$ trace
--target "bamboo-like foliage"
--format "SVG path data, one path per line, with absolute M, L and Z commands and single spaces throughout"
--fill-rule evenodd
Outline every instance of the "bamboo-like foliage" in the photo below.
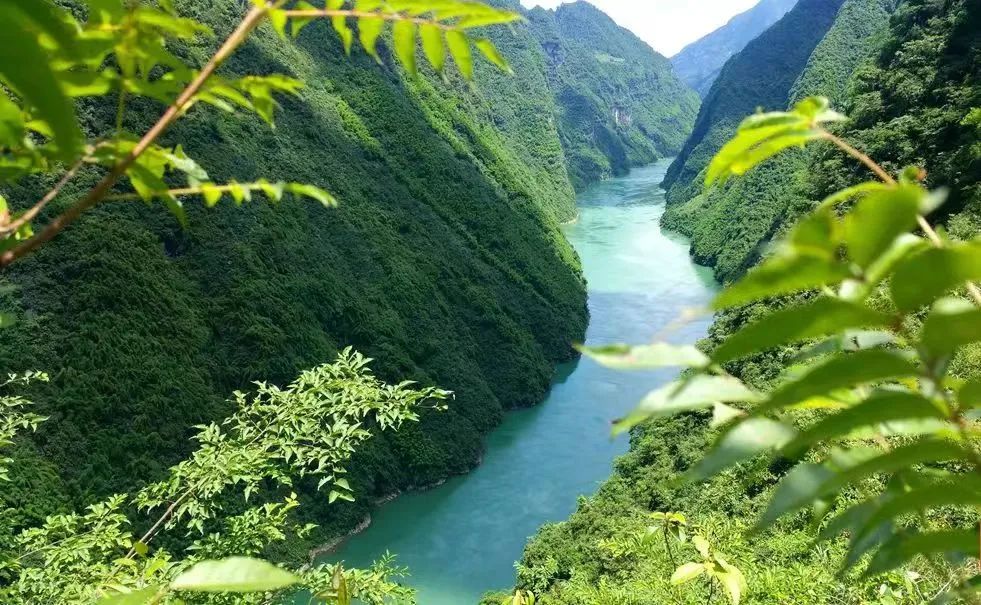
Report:
M 763 531 L 785 516 L 810 508 L 821 541 L 845 534 L 850 544 L 844 567 L 862 566 L 866 576 L 885 573 L 920 557 L 951 565 L 957 580 L 945 600 L 974 593 L 980 580 L 975 571 L 980 546 L 976 512 L 981 502 L 981 459 L 976 410 L 981 406 L 981 382 L 951 375 L 951 362 L 963 347 L 981 340 L 981 293 L 973 282 L 981 278 L 981 241 L 951 241 L 938 234 L 924 218 L 944 203 L 944 190 L 930 191 L 921 184 L 922 171 L 914 167 L 892 176 L 871 159 L 826 129 L 825 123 L 845 119 L 830 108 L 827 99 L 807 98 L 790 111 L 755 115 L 745 120 L 734 139 L 722 148 L 707 170 L 707 185 L 721 185 L 787 149 L 818 141 L 828 141 L 869 168 L 879 178 L 832 195 L 801 220 L 771 255 L 746 276 L 723 290 L 713 303 L 716 311 L 783 296 L 792 301 L 732 335 L 707 355 L 693 348 L 659 344 L 634 347 L 624 345 L 584 351 L 601 363 L 616 368 L 684 367 L 691 370 L 681 379 L 647 396 L 635 411 L 615 425 L 618 433 L 658 416 L 703 409 L 712 409 L 721 434 L 714 446 L 687 475 L 700 480 L 760 456 L 797 462 L 777 487 L 755 530 Z M 771 391 L 759 391 L 725 371 L 730 362 L 776 348 L 805 345 L 805 351 Z M 847 493 L 847 504 L 835 504 Z

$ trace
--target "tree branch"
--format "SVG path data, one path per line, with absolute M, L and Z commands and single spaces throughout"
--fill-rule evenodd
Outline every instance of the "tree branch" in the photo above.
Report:
M 5 268 L 15 261 L 57 236 L 63 229 L 74 222 L 86 211 L 102 202 L 116 183 L 136 161 L 167 129 L 173 123 L 219 66 L 227 59 L 268 14 L 268 7 L 253 7 L 192 82 L 188 85 L 177 99 L 137 144 L 128 156 L 115 165 L 112 169 L 88 194 L 50 222 L 34 237 L 0 255 L 0 268 Z

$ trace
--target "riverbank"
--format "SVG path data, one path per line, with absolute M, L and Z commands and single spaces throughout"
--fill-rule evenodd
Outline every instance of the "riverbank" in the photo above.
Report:
M 327 560 L 344 560 L 348 566 L 365 566 L 388 551 L 398 554 L 398 564 L 410 568 L 409 584 L 419 590 L 419 601 L 428 605 L 464 605 L 477 602 L 484 591 L 513 585 L 514 561 L 520 558 L 526 540 L 543 524 L 564 519 L 575 510 L 578 496 L 590 494 L 611 474 L 613 459 L 627 451 L 627 439 L 609 439 L 609 422 L 629 410 L 652 387 L 673 377 L 670 373 L 622 374 L 579 361 L 560 365 L 549 395 L 540 406 L 508 413 L 503 424 L 488 436 L 484 463 L 469 474 L 449 479 L 442 487 L 424 492 L 408 492 L 377 509 L 365 531 L 344 541 Z M 689 308 L 705 306 L 715 289 L 711 276 L 691 263 L 685 243 L 661 232 L 659 223 L 664 197 L 658 186 L 668 163 L 664 162 L 634 170 L 629 176 L 600 182 L 579 195 L 579 220 L 563 228 L 581 256 L 589 287 L 590 322 L 587 343 L 634 342 L 642 334 L 654 335 Z M 703 336 L 708 319 L 685 325 L 674 337 L 687 341 Z

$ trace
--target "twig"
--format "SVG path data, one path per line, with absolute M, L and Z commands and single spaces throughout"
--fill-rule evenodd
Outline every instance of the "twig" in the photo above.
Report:
M 44 208 L 49 203 L 55 199 L 62 190 L 77 174 L 80 169 L 88 160 L 90 156 L 86 155 L 69 168 L 69 169 L 59 180 L 52 189 L 47 192 L 36 204 L 15 220 L 5 225 L 0 226 L 0 237 L 7 236 L 15 232 L 35 218 Z
M 42 231 L 32 238 L 0 255 L 0 267 L 5 267 L 52 239 L 66 227 L 76 221 L 82 214 L 102 201 L 115 184 L 147 149 L 158 139 L 177 118 L 219 66 L 227 59 L 268 14 L 268 7 L 253 7 L 192 82 L 188 85 L 177 99 L 142 138 L 128 155 L 119 162 L 88 194 L 46 225 Z
M 822 137 L 831 142 L 852 157 L 856 159 L 872 171 L 880 179 L 888 185 L 896 185 L 896 181 L 885 169 L 866 154 L 857 149 L 839 137 L 827 131 L 822 131 Z M 917 216 L 917 222 L 920 228 L 935 247 L 943 248 L 945 244 L 943 240 L 922 214 Z M 969 281 L 965 286 L 977 305 L 981 305 L 981 288 Z

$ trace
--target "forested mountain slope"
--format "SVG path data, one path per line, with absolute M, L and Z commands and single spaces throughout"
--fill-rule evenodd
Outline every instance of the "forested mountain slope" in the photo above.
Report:
M 754 7 L 734 17 L 723 26 L 687 46 L 670 60 L 675 71 L 684 82 L 697 91 L 702 98 L 706 97 L 726 62 L 793 8 L 798 0 L 762 0 Z
M 274 131 L 257 119 L 198 108 L 168 137 L 205 161 L 214 180 L 268 178 L 314 183 L 336 194 L 342 205 L 336 210 L 286 202 L 274 208 L 256 202 L 240 209 L 189 210 L 191 226 L 184 231 L 160 208 L 102 207 L 11 271 L 5 281 L 19 289 L 2 295 L 26 319 L 0 335 L 5 370 L 45 369 L 54 379 L 31 394 L 51 420 L 16 449 L 13 481 L 0 495 L 0 505 L 19 505 L 26 516 L 47 514 L 68 502 L 80 503 L 151 480 L 189 451 L 192 425 L 227 414 L 226 398 L 252 381 L 287 382 L 300 370 L 329 360 L 348 344 L 376 359 L 372 367 L 386 380 L 411 379 L 457 392 L 447 412 L 426 414 L 422 422 L 378 438 L 358 459 L 352 480 L 359 502 L 331 509 L 337 528 L 354 525 L 374 498 L 434 482 L 472 467 L 481 455 L 481 436 L 499 421 L 505 409 L 535 404 L 549 386 L 554 364 L 573 355 L 569 343 L 581 339 L 586 321 L 585 295 L 577 258 L 557 226 L 574 215 L 574 197 L 565 162 L 545 51 L 527 26 L 494 35 L 516 71 L 513 77 L 480 65 L 474 88 L 455 77 L 408 79 L 386 55 L 381 67 L 358 50 L 349 60 L 327 23 L 306 27 L 295 44 L 285 43 L 268 30 L 260 31 L 226 66 L 227 73 L 288 73 L 308 83 L 298 100 L 286 99 Z M 220 37 L 244 10 L 239 0 L 183 1 L 177 7 L 212 25 Z M 638 129 L 669 125 L 665 138 L 679 145 L 686 125 L 684 116 L 656 123 L 629 105 Z M 85 125 L 94 132 L 110 127 L 114 107 L 85 106 Z M 123 126 L 140 133 L 161 108 L 136 106 Z M 43 182 L 3 193 L 22 199 L 36 198 Z M 188 47 L 184 52 L 201 60 L 212 48 Z M 612 76 L 630 96 L 632 80 Z M 638 102 L 647 102 L 654 88 L 638 91 Z M 91 182 L 81 177 L 76 192 Z
M 834 23 L 843 0 L 802 0 L 784 17 L 752 42 L 740 53 L 727 63 L 702 105 L 693 132 L 667 173 L 665 181 L 669 203 L 686 201 L 698 193 L 698 186 L 692 187 L 701 171 L 745 116 L 759 109 L 782 109 L 787 105 L 791 91 L 817 45 Z
M 545 527 L 527 547 L 519 569 L 519 585 L 537 591 L 545 605 L 589 603 L 707 602 L 697 589 L 672 589 L 668 580 L 680 561 L 657 544 L 620 548 L 625 536 L 642 535 L 652 523 L 650 512 L 679 511 L 713 539 L 713 544 L 744 572 L 749 584 L 742 603 L 818 603 L 923 602 L 913 585 L 920 576 L 895 572 L 865 583 L 857 574 L 835 577 L 846 550 L 841 542 L 816 542 L 804 515 L 785 519 L 770 530 L 746 537 L 763 512 L 778 479 L 790 469 L 789 464 L 745 463 L 702 484 L 678 483 L 681 474 L 702 459 L 713 436 L 712 413 L 695 412 L 649 422 L 632 432 L 630 452 L 618 462 L 612 477 L 593 498 L 584 499 L 569 521 Z M 892 5 L 849 0 L 793 87 L 795 96 L 826 91 L 851 118 L 841 126 L 841 135 L 894 169 L 914 163 L 928 165 L 932 185 L 952 184 L 952 214 L 946 221 L 950 234 L 962 238 L 977 237 L 981 150 L 981 122 L 975 109 L 981 105 L 981 5 L 971 0 L 905 0 L 877 36 L 867 19 Z M 851 163 L 820 149 L 776 162 L 773 172 L 762 167 L 744 180 L 755 189 L 740 189 L 742 208 L 728 207 L 740 221 L 748 218 L 774 191 L 794 194 L 793 204 L 768 226 L 777 233 L 826 194 L 869 177 Z M 784 347 L 725 366 L 729 373 L 762 388 L 800 359 L 794 347 Z M 739 329 L 773 311 L 775 304 L 763 302 L 719 314 L 703 347 L 712 348 Z M 747 242 L 733 231 L 718 248 L 720 258 L 760 244 L 754 231 Z M 957 376 L 978 376 L 977 347 L 954 361 Z M 862 55 L 849 83 L 836 68 Z M 689 222 L 698 238 L 697 209 L 676 219 Z M 732 268 L 734 277 L 746 269 Z
M 667 227 L 684 233 L 691 238 L 692 255 L 700 264 L 712 266 L 719 281 L 729 281 L 739 276 L 758 259 L 768 241 L 796 208 L 806 207 L 813 194 L 808 187 L 808 174 L 822 152 L 819 148 L 783 156 L 724 187 L 703 190 L 701 173 L 684 187 L 677 182 L 672 204 L 662 220 Z M 789 91 L 787 101 L 782 105 L 759 104 L 770 110 L 784 109 L 802 99 L 814 95 L 830 97 L 838 106 L 847 99 L 847 83 L 855 71 L 875 50 L 878 36 L 882 34 L 895 7 L 895 0 L 847 0 L 842 6 L 832 26 L 815 49 Z M 776 67 L 768 64 L 760 64 L 756 67 L 764 73 Z M 729 137 L 735 130 L 730 127 L 718 132 Z
M 534 9 L 528 13 L 531 28 L 547 55 L 549 80 L 558 110 L 557 123 L 573 183 L 578 190 L 596 180 L 626 173 L 631 166 L 642 165 L 678 152 L 691 129 L 698 109 L 698 97 L 675 76 L 667 59 L 591 4 L 580 1 L 561 5 L 557 10 Z

